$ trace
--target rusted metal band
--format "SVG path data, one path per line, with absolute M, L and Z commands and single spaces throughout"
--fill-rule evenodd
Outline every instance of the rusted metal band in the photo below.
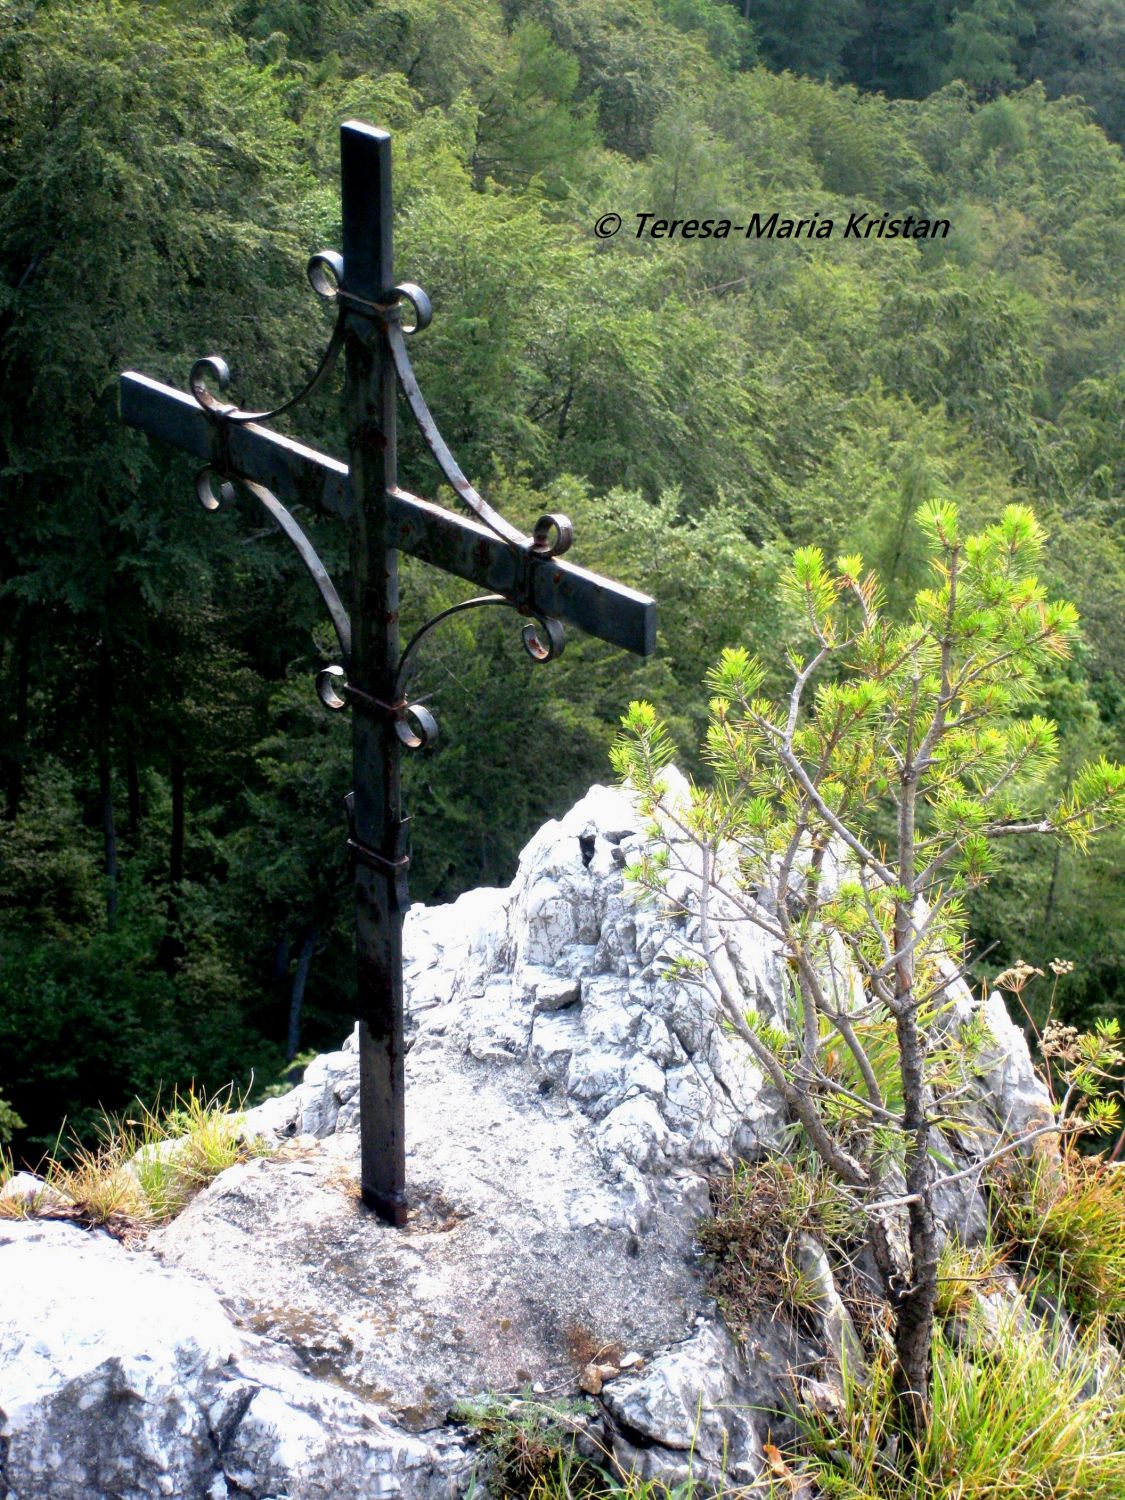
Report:
M 338 690 L 347 700 L 384 714 L 396 720 L 401 718 L 409 706 L 405 698 L 401 698 L 393 703 L 383 701 L 344 680 L 338 684 Z
M 388 858 L 350 835 L 346 842 L 348 848 L 358 860 L 386 874 L 394 875 L 407 874 L 411 861 L 411 856 L 406 854 L 393 858 Z

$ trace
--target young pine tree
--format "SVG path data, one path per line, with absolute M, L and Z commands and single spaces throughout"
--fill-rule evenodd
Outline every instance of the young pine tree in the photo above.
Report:
M 887 612 L 877 579 L 853 556 L 829 569 L 819 548 L 800 548 L 783 582 L 808 627 L 809 655 L 789 658 L 794 683 L 783 703 L 763 697 L 764 667 L 743 650 L 727 650 L 709 679 L 712 695 L 705 753 L 713 778 L 677 803 L 660 778 L 672 746 L 651 705 L 631 704 L 614 762 L 670 836 L 631 873 L 647 889 L 661 890 L 674 866 L 688 875 L 703 954 L 726 1018 L 783 1096 L 816 1151 L 866 1209 L 871 1242 L 891 1296 L 895 1319 L 896 1387 L 903 1430 L 918 1437 L 927 1427 L 939 1241 L 934 1215 L 937 1129 L 957 1119 L 945 991 L 957 973 L 969 892 L 990 877 L 998 841 L 1038 834 L 1065 839 L 1082 848 L 1102 828 L 1125 821 L 1125 768 L 1102 760 L 1084 767 L 1061 796 L 1047 791 L 1058 755 L 1056 725 L 1035 711 L 1046 673 L 1068 650 L 1079 621 L 1071 603 L 1048 600 L 1035 575 L 1046 537 L 1028 508 L 1009 506 L 998 524 L 964 537 L 955 506 L 934 502 L 919 512 L 934 575 L 904 620 Z M 719 924 L 748 919 L 771 936 L 786 958 L 794 1022 L 789 1032 L 764 1025 L 717 958 Z M 1112 1028 L 1091 1043 L 1090 1068 L 1070 1098 L 1084 1099 L 1085 1123 L 1112 1124 L 1112 1107 L 1091 1098 L 1098 1069 L 1118 1057 Z M 1068 1128 L 1056 1117 L 1036 1131 Z

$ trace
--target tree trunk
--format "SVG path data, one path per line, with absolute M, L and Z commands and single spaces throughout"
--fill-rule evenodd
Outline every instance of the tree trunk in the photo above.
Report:
M 271 987 L 279 996 L 282 991 L 288 973 L 289 953 L 289 942 L 288 935 L 282 931 L 278 937 L 275 946 L 271 978 Z
M 32 609 L 26 605 L 21 612 L 15 644 L 14 687 L 14 732 L 12 748 L 8 756 L 7 776 L 6 815 L 11 822 L 17 821 L 22 801 L 27 742 L 32 626 Z
M 182 755 L 173 752 L 170 765 L 171 783 L 171 828 L 169 870 L 169 881 L 171 889 L 171 901 L 174 906 L 178 889 L 184 876 L 185 824 L 185 764 Z
M 895 1313 L 894 1337 L 896 1356 L 894 1383 L 902 1426 L 911 1436 L 922 1438 L 930 1418 L 931 1350 L 937 1290 L 938 1238 L 931 1203 L 933 1164 L 929 1151 L 929 1126 L 926 1119 L 927 1094 L 924 1071 L 924 1041 L 917 1023 L 916 1009 L 912 1002 L 895 1017 L 904 1097 L 904 1128 L 910 1140 L 906 1161 L 906 1189 L 918 1199 L 908 1205 L 910 1260 L 909 1284 L 891 1298 Z
M 173 752 L 170 763 L 171 799 L 171 824 L 166 919 L 167 927 L 158 947 L 157 963 L 169 976 L 177 970 L 184 956 L 185 949 L 179 930 L 179 899 L 184 873 L 185 813 L 185 769 L 183 756 Z
M 131 740 L 126 749 L 126 772 L 128 819 L 128 831 L 130 843 L 136 844 L 142 814 L 138 764 L 134 747 Z
M 291 1063 L 299 1051 L 301 1012 L 312 957 L 319 934 L 318 928 L 312 925 L 306 931 L 299 954 L 291 991 L 288 1023 L 286 1060 Z
M 915 902 L 913 896 L 894 902 L 894 1015 L 903 1101 L 903 1128 L 909 1143 L 906 1158 L 906 1190 L 913 1200 L 908 1205 L 910 1264 L 906 1286 L 890 1289 L 895 1316 L 894 1338 L 896 1358 L 893 1383 L 903 1433 L 920 1440 L 929 1426 L 932 1366 L 931 1349 L 937 1288 L 938 1238 L 932 1211 L 933 1163 L 929 1153 L 928 1092 L 925 1073 L 926 1042 L 918 1023 L 918 1006 L 914 991 L 915 968 L 914 929 Z M 903 769 L 898 814 L 898 879 L 904 892 L 914 892 L 916 851 L 915 834 L 917 779 L 912 760 Z
M 111 753 L 112 667 L 108 646 L 104 637 L 99 641 L 96 675 L 95 711 L 96 715 L 95 736 L 99 783 L 99 796 L 103 831 L 107 929 L 112 932 L 116 925 L 118 900 L 118 851 L 112 783 Z

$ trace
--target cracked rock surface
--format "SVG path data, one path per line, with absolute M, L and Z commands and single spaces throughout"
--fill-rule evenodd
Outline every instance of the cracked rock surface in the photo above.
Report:
M 149 1257 L 127 1251 L 108 1236 L 56 1221 L 0 1222 L 0 1414 L 0 1495 L 26 1500 L 154 1500 L 161 1496 L 223 1500 L 229 1496 L 323 1500 L 408 1493 L 429 1498 L 448 1494 L 470 1467 L 465 1452 L 452 1440 L 421 1442 L 387 1420 L 385 1412 L 338 1387 L 300 1372 L 283 1347 L 237 1329 L 214 1293 L 193 1278 L 161 1267 Z
M 675 1352 L 679 1385 L 711 1309 L 694 1240 L 695 1223 L 709 1206 L 704 1172 L 745 1149 L 777 1143 L 782 1122 L 778 1102 L 739 1046 L 717 1028 L 713 1002 L 664 976 L 691 936 L 655 912 L 639 911 L 623 888 L 621 865 L 644 840 L 629 796 L 595 787 L 570 813 L 531 840 L 510 889 L 474 891 L 448 907 L 411 910 L 406 929 L 408 1007 L 407 1124 L 411 1218 L 405 1232 L 384 1228 L 361 1207 L 358 1194 L 357 1079 L 354 1039 L 310 1065 L 301 1088 L 251 1114 L 247 1128 L 273 1132 L 282 1156 L 232 1169 L 149 1243 L 163 1259 L 208 1281 L 252 1328 L 290 1346 L 308 1370 L 330 1374 L 362 1398 L 379 1402 L 405 1430 L 424 1434 L 440 1429 L 452 1404 L 468 1394 L 535 1387 L 552 1394 L 573 1393 L 580 1368 L 597 1350 L 641 1352 L 649 1379 L 665 1351 Z M 695 1357 L 726 1402 L 737 1382 L 740 1357 L 728 1340 L 717 1372 L 711 1347 Z M 741 962 L 769 976 L 773 959 L 766 947 L 747 941 Z M 731 1460 L 756 1473 L 757 1441 L 747 1424 L 746 1441 Z M 678 1434 L 668 1447 L 682 1457 Z
M 61 1224 L 4 1225 L 0 1238 L 0 1500 L 86 1500 L 89 1495 L 219 1497 L 430 1497 L 463 1494 L 469 1482 L 468 1434 L 447 1423 L 451 1407 L 467 1396 L 530 1389 L 545 1398 L 576 1395 L 584 1369 L 599 1369 L 595 1429 L 623 1467 L 673 1483 L 691 1474 L 718 1487 L 750 1483 L 760 1472 L 769 1416 L 791 1395 L 790 1368 L 812 1369 L 848 1331 L 827 1323 L 820 1346 L 769 1318 L 738 1348 L 721 1324 L 703 1279 L 694 1226 L 708 1208 L 707 1172 L 748 1153 L 773 1151 L 783 1142 L 784 1110 L 739 1042 L 721 1028 L 710 988 L 668 976 L 669 966 L 693 950 L 693 922 L 634 905 L 621 871 L 644 843 L 642 824 L 627 793 L 595 786 L 563 819 L 546 824 L 528 845 L 509 889 L 471 891 L 450 906 L 412 909 L 406 922 L 408 1226 L 389 1230 L 363 1209 L 358 1192 L 358 1070 L 354 1039 L 311 1063 L 300 1086 L 250 1112 L 245 1128 L 272 1144 L 274 1154 L 228 1170 L 139 1251 Z M 778 1018 L 779 956 L 755 927 L 732 923 L 719 956 L 749 1003 Z M 1022 1102 L 1032 1089 L 1013 1030 L 994 1078 Z M 824 1308 L 840 1321 L 825 1262 Z

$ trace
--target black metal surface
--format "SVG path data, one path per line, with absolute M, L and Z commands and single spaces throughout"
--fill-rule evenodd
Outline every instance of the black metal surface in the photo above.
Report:
M 353 300 L 347 342 L 347 401 L 355 518 L 351 532 L 351 564 L 354 606 L 353 657 L 348 682 L 361 696 L 353 696 L 353 836 L 356 924 L 360 1080 L 361 1186 L 364 1199 L 385 1221 L 401 1225 L 406 1216 L 402 924 L 408 902 L 408 857 L 401 805 L 400 762 L 402 742 L 395 731 L 396 719 L 371 700 L 394 703 L 399 644 L 397 554 L 389 539 L 385 493 L 396 485 L 395 382 L 383 317 L 355 311 L 355 305 L 375 307 L 392 282 L 391 147 L 388 133 L 351 123 L 342 130 L 343 293 Z
M 121 376 L 122 419 L 202 460 L 198 496 L 209 510 L 218 509 L 237 479 L 251 491 L 293 545 L 321 594 L 337 633 L 345 666 L 321 670 L 316 687 L 327 709 L 353 711 L 353 789 L 346 800 L 354 867 L 363 1198 L 386 1221 L 400 1226 L 406 1219 L 402 923 L 408 904 L 408 824 L 401 807 L 400 751 L 434 744 L 438 727 L 428 708 L 403 696 L 419 643 L 441 620 L 467 609 L 500 604 L 524 615 L 523 646 L 536 661 L 551 661 L 563 651 L 563 621 L 644 656 L 655 648 L 655 605 L 651 598 L 561 560 L 574 535 L 567 516 L 543 515 L 528 538 L 502 518 L 466 479 L 428 411 L 406 353 L 405 335 L 427 327 L 433 312 L 424 290 L 411 283 L 393 283 L 390 136 L 370 126 L 350 121 L 341 130 L 343 254 L 324 250 L 311 257 L 307 273 L 315 291 L 338 305 L 338 321 L 320 367 L 302 390 L 271 412 L 243 412 L 216 397 L 230 378 L 220 355 L 195 361 L 189 396 L 132 371 Z M 266 418 L 290 410 L 323 382 L 342 349 L 345 355 L 350 464 L 340 462 L 261 426 Z M 493 592 L 455 605 L 426 622 L 399 655 L 397 552 L 407 552 Z M 404 492 L 397 484 L 396 391 L 400 386 L 440 470 L 477 519 L 466 519 Z M 352 592 L 350 619 L 315 549 L 287 507 L 296 504 L 339 515 L 348 523 Z M 411 327 L 401 321 L 404 307 L 413 314 Z
M 286 505 L 301 504 L 351 520 L 355 507 L 347 465 L 288 438 L 248 424 L 218 435 L 215 424 L 189 395 L 135 372 L 126 372 L 120 382 L 121 415 L 126 422 L 220 468 L 221 449 L 226 448 L 226 474 L 257 479 Z M 482 588 L 499 593 L 515 592 L 522 559 L 516 550 L 480 524 L 396 488 L 387 497 L 389 544 Z M 537 555 L 530 559 L 531 573 L 527 608 L 556 617 L 614 645 L 644 656 L 655 650 L 656 607 L 653 599 L 569 562 Z
M 350 521 L 355 508 L 348 466 L 294 440 L 252 424 L 229 427 L 209 416 L 189 394 L 132 371 L 122 374 L 119 384 L 120 413 L 125 422 L 205 462 L 222 474 L 250 478 L 266 486 L 285 505 L 305 504 L 317 512 L 328 512 Z
M 511 548 L 481 526 L 398 489 L 387 500 L 393 543 L 401 550 L 485 589 L 520 599 L 532 613 L 554 616 L 593 636 L 640 655 L 650 655 L 655 651 L 656 607 L 652 598 L 562 559 L 541 557 Z

